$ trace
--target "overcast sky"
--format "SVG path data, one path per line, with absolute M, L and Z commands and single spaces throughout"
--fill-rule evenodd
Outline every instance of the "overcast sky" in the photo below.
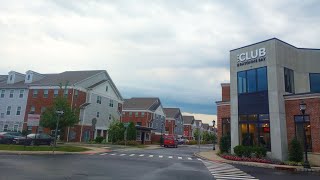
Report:
M 125 98 L 143 96 L 160 97 L 165 107 L 180 107 L 183 112 L 198 114 L 197 118 L 208 121 L 215 118 L 216 110 L 215 102 L 221 99 L 221 90 L 220 83 L 229 82 L 229 50 L 271 38 L 276 37 L 298 47 L 320 48 L 320 3 L 315 0 L 300 1 L 296 0 L 269 0 L 265 2 L 238 0 L 231 1 L 179 0 L 169 0 L 123 1 L 119 0 L 101 1 L 73 1 L 59 0 L 53 1 L 36 0 L 30 1 L 0 0 L 0 74 L 6 74 L 11 70 L 23 73 L 30 69 L 40 73 L 57 73 L 69 70 L 83 70 L 106 69 Z

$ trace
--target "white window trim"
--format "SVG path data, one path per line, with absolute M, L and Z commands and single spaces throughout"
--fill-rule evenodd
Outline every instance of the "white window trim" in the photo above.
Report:
M 6 115 L 12 115 L 11 114 L 12 107 L 10 106 L 7 106 L 6 111 Z M 9 114 L 8 113 L 8 108 L 10 107 Z
M 14 90 L 10 90 L 9 98 L 15 98 L 14 97 Z M 12 92 L 12 93 L 11 94 L 11 92 Z M 12 94 L 12 97 L 11 96 Z
M 16 116 L 21 116 L 21 110 L 22 110 L 21 106 L 20 106 L 17 107 Z M 20 107 L 19 115 L 17 114 L 18 112 L 19 107 Z
M 8 131 L 9 125 L 8 124 L 4 124 L 3 129 L 4 132 L 5 130 L 5 126 L 7 126 L 7 130 L 5 131 Z

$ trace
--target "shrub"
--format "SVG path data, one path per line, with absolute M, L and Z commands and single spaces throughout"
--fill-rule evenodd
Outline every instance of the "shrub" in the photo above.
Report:
M 244 153 L 245 150 L 243 150 L 247 147 L 241 145 L 237 145 L 239 146 L 234 147 L 234 152 L 238 157 L 242 157 Z
M 228 135 L 224 136 L 221 137 L 219 146 L 221 154 L 222 153 L 228 153 L 230 151 L 231 145 L 231 137 Z
M 243 148 L 244 152 L 243 150 L 243 156 L 249 158 L 251 158 L 253 150 L 253 147 L 249 146 L 245 146 L 244 150 Z
M 294 138 L 291 142 L 289 146 L 289 161 L 300 162 L 303 160 L 303 151 L 302 146 L 299 141 L 295 138 Z
M 104 139 L 103 137 L 99 136 L 97 136 L 95 140 L 95 142 L 100 144 Z
M 188 145 L 195 145 L 199 143 L 195 140 L 190 140 L 188 143 Z
M 259 158 L 266 157 L 267 151 L 267 149 L 263 147 L 259 146 L 253 148 L 253 152 L 256 158 Z

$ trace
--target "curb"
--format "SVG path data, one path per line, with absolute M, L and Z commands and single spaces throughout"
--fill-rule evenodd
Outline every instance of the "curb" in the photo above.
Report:
M 249 163 L 245 163 L 237 161 L 225 160 L 212 160 L 197 153 L 194 153 L 195 156 L 209 161 L 224 163 L 234 164 L 241 165 L 249 166 L 253 167 L 266 168 L 280 170 L 282 170 L 294 172 L 313 172 L 320 173 L 320 168 L 318 169 L 310 169 L 298 167 L 290 166 L 292 167 L 286 167 L 279 165 L 274 165 L 263 163 L 259 163 L 253 164 Z

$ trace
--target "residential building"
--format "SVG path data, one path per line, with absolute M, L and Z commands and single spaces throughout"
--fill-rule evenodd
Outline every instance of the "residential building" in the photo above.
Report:
M 159 141 L 161 136 L 165 131 L 165 115 L 160 99 L 155 97 L 156 98 L 150 97 L 152 98 L 144 97 L 136 97 L 129 99 L 125 99 L 124 102 L 122 118 L 122 122 L 126 123 L 130 122 L 134 122 L 136 126 L 137 130 L 137 141 L 143 144 L 149 144 L 153 141 Z
M 25 117 L 25 127 L 30 131 L 43 131 L 42 127 L 27 127 L 27 122 L 30 114 L 41 116 L 45 109 L 53 105 L 53 103 L 56 97 L 61 96 L 65 97 L 68 101 L 72 109 L 80 109 L 79 116 L 79 123 L 65 130 L 65 140 L 70 141 L 88 141 L 98 136 L 107 137 L 107 131 L 110 123 L 113 119 L 117 120 L 121 120 L 121 115 L 123 100 L 121 95 L 109 75 L 105 70 L 96 70 L 94 71 L 68 71 L 56 74 L 42 74 L 32 71 L 27 71 L 25 84 L 27 84 L 29 88 L 29 92 L 27 101 Z M 97 120 L 95 126 L 93 126 L 92 122 L 93 118 Z
M 188 139 L 191 140 L 193 139 L 193 128 L 194 120 L 195 122 L 194 116 L 183 116 L 184 124 L 184 134 L 183 136 Z
M 209 132 L 209 124 L 205 123 L 202 123 L 202 130 L 208 132 Z
M 0 75 L 0 131 L 22 131 L 23 125 L 26 106 L 27 102 L 28 88 L 25 82 L 25 75 L 14 71 L 10 71 L 7 75 Z
M 182 137 L 183 135 L 183 118 L 181 112 L 179 108 L 164 108 L 164 111 L 166 115 L 166 132 L 168 132 L 168 134 L 177 136 L 178 137 Z
M 230 51 L 230 91 L 224 94 L 230 93 L 230 102 L 226 99 L 218 102 L 218 133 L 220 137 L 224 132 L 223 124 L 230 123 L 230 127 L 228 131 L 231 135 L 231 149 L 240 144 L 259 145 L 267 148 L 271 157 L 280 160 L 287 160 L 288 156 L 288 145 L 295 136 L 304 145 L 303 134 L 306 131 L 308 150 L 313 153 L 320 153 L 320 123 L 319 119 L 320 115 L 320 68 L 319 64 L 320 54 L 320 49 L 298 48 L 294 46 L 275 38 L 267 40 L 235 49 Z M 299 108 L 299 104 L 303 101 L 307 106 L 304 118 Z M 227 89 L 222 87 L 223 91 Z M 224 128 L 228 128 L 227 124 Z

